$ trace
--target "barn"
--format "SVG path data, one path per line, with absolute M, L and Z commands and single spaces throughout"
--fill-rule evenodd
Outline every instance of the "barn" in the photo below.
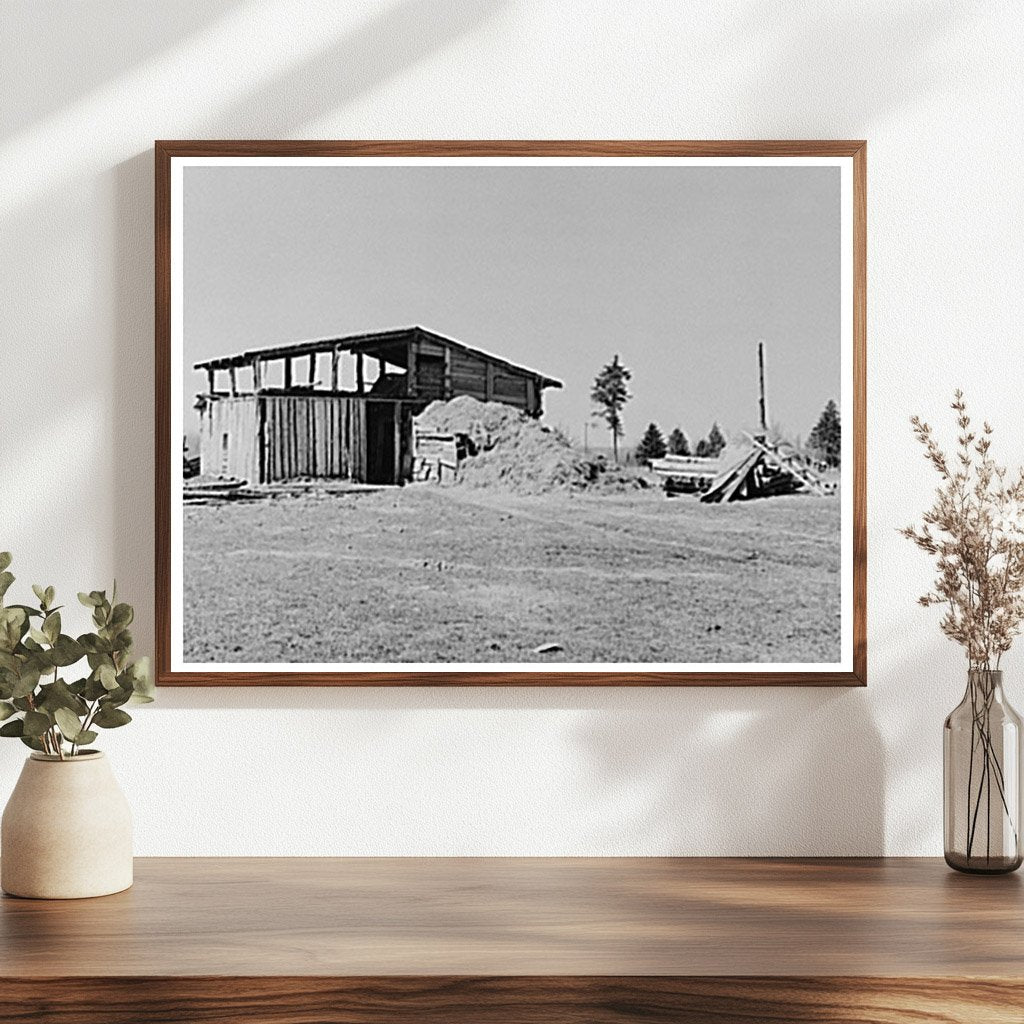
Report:
M 372 484 L 399 484 L 411 478 L 413 453 L 413 420 L 431 401 L 465 395 L 505 403 L 537 418 L 542 414 L 542 391 L 561 382 L 424 328 L 418 326 L 255 349 L 194 364 L 207 375 L 207 390 L 199 396 L 201 473 L 267 484 L 299 479 L 343 479 Z

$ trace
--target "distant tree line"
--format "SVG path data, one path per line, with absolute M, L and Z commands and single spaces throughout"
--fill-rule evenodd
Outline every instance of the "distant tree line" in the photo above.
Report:
M 621 363 L 616 353 L 611 363 L 605 365 L 594 379 L 590 399 L 598 407 L 594 415 L 606 423 L 611 434 L 614 460 L 618 462 L 620 438 L 624 435 L 622 415 L 625 405 L 633 397 L 627 388 L 633 373 Z M 692 451 L 687 437 L 680 427 L 673 428 L 666 440 L 658 425 L 652 422 L 648 426 L 635 452 L 637 461 L 645 465 L 668 454 L 709 458 L 716 458 L 726 446 L 726 441 L 716 421 L 712 426 L 706 438 L 701 438 Z M 841 429 L 839 413 L 835 401 L 829 400 L 807 441 L 807 449 L 831 468 L 839 468 L 841 456 Z
M 698 441 L 696 448 L 692 453 L 686 434 L 679 427 L 675 427 L 671 432 L 667 441 L 658 425 L 652 422 L 648 426 L 635 452 L 637 461 L 642 464 L 647 464 L 668 454 L 683 456 L 695 455 L 699 457 L 716 458 L 726 446 L 726 441 L 717 423 L 713 424 L 707 438 L 703 438 Z

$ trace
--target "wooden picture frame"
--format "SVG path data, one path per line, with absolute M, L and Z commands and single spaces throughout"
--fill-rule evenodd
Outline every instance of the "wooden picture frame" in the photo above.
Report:
M 159 141 L 155 144 L 156 478 L 156 661 L 158 685 L 277 685 L 421 686 L 425 685 L 630 686 L 731 685 L 866 686 L 866 142 L 858 141 L 295 141 Z M 841 658 L 824 669 L 758 667 L 760 661 L 721 669 L 710 663 L 682 670 L 611 663 L 580 667 L 515 662 L 497 667 L 435 664 L 410 667 L 404 662 L 349 670 L 339 663 L 324 668 L 235 665 L 229 668 L 175 658 L 183 626 L 173 621 L 175 606 L 181 611 L 183 565 L 176 565 L 172 553 L 177 518 L 171 501 L 179 491 L 181 435 L 173 429 L 184 392 L 184 360 L 175 365 L 171 354 L 180 344 L 181 314 L 181 228 L 179 184 L 182 167 L 221 161 L 267 164 L 326 160 L 363 167 L 384 161 L 428 161 L 442 167 L 499 160 L 504 165 L 629 165 L 633 162 L 672 166 L 690 161 L 725 167 L 735 161 L 757 166 L 823 163 L 839 167 L 842 176 L 843 318 L 843 419 L 842 608 Z M 225 350 L 206 360 L 212 397 L 219 398 L 213 374 L 228 371 L 234 395 L 237 369 L 247 358 L 253 369 L 252 395 L 263 394 L 259 365 L 292 339 L 264 339 L 241 355 Z M 326 357 L 334 360 L 333 389 L 338 394 L 337 352 L 378 351 L 383 376 L 387 344 L 407 344 L 374 334 L 333 338 Z M 510 358 L 508 375 L 532 397 L 559 381 L 523 368 Z M 309 350 L 309 342 L 300 354 L 308 357 L 311 390 L 321 349 Z M 446 355 L 472 340 L 441 337 L 437 343 Z M 287 396 L 297 391 L 288 369 L 279 394 Z M 426 335 L 419 333 L 406 351 L 413 352 Z M 364 397 L 361 373 L 355 398 Z M 490 357 L 497 366 L 506 355 Z M 271 613 L 265 628 L 275 629 Z

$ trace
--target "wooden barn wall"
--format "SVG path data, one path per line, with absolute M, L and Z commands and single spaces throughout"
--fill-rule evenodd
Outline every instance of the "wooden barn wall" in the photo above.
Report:
M 527 405 L 527 383 L 525 378 L 521 376 L 515 376 L 496 372 L 494 376 L 493 391 L 493 399 L 507 404 L 511 404 L 525 409 Z
M 532 386 L 529 375 L 515 373 L 498 364 L 493 364 L 491 400 L 503 402 L 531 412 L 539 412 L 539 405 L 536 398 L 537 388 Z M 479 357 L 453 349 L 451 353 L 451 379 L 453 395 L 468 395 L 482 401 L 487 399 L 487 361 Z
M 443 356 L 426 355 L 421 352 L 416 365 L 416 394 L 418 398 L 439 399 L 444 398 L 444 389 L 445 381 Z
M 363 481 L 366 473 L 366 400 L 326 394 L 295 396 L 263 396 L 264 482 L 275 482 L 306 478 L 336 478 Z
M 481 400 L 485 400 L 486 378 L 486 364 L 484 360 L 456 349 L 451 349 L 451 374 L 452 390 L 454 395 L 468 395 Z
M 252 483 L 259 482 L 259 441 L 257 421 L 257 402 L 254 396 L 218 398 L 209 402 L 201 415 L 200 428 L 200 446 L 201 474 L 208 476 L 234 477 Z

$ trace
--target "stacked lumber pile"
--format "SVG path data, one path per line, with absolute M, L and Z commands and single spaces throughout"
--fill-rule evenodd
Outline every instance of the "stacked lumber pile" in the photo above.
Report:
M 231 478 L 198 476 L 187 481 L 183 487 L 182 496 L 184 504 L 208 504 L 225 501 L 253 500 L 265 497 L 265 492 L 248 487 L 247 481 Z
M 667 455 L 659 459 L 652 460 L 650 464 L 652 470 L 662 478 L 665 492 L 670 497 L 679 494 L 703 493 L 707 491 L 721 471 L 721 459 L 690 456 Z

